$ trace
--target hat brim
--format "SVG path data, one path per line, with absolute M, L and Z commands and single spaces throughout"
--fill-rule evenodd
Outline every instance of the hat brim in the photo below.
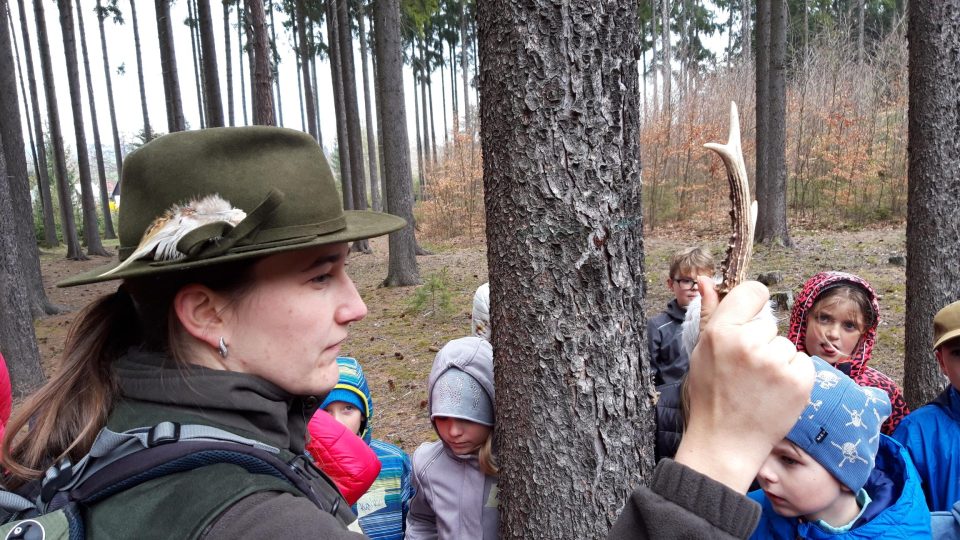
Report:
M 935 343 L 933 347 L 934 350 L 938 348 L 943 344 L 953 339 L 960 337 L 960 329 L 956 329 L 942 335 Z
M 120 261 L 74 276 L 57 283 L 57 287 L 69 287 L 113 280 L 143 277 L 217 265 L 252 258 L 257 258 L 272 254 L 332 244 L 372 238 L 400 230 L 408 224 L 403 218 L 385 213 L 366 211 L 344 211 L 346 227 L 333 233 L 317 236 L 235 247 L 223 255 L 207 259 L 158 262 L 150 260 L 139 260 L 112 274 L 102 275 L 119 266 Z

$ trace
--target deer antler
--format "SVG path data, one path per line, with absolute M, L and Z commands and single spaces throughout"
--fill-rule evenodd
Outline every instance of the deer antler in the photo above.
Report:
M 745 279 L 748 265 L 751 257 L 757 213 L 757 204 L 755 200 L 751 202 L 748 180 L 741 147 L 738 111 L 736 103 L 731 101 L 729 134 L 727 144 L 710 143 L 704 144 L 705 148 L 715 151 L 722 159 L 726 169 L 730 190 L 732 232 L 726 252 L 725 258 L 721 265 L 722 281 L 718 288 L 718 292 L 722 297 Z

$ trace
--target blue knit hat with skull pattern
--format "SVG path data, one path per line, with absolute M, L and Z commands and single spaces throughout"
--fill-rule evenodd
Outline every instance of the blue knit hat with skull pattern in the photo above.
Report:
M 817 374 L 808 405 L 786 438 L 802 449 L 831 473 L 834 478 L 856 494 L 863 487 L 874 467 L 880 436 L 880 427 L 891 412 L 889 397 L 882 389 L 859 386 L 848 376 L 818 357 L 811 357 Z

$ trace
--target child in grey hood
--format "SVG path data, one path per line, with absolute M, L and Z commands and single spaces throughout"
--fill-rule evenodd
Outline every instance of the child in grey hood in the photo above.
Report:
M 435 358 L 428 381 L 428 401 L 431 420 L 441 440 L 422 444 L 413 455 L 413 481 L 416 494 L 411 503 L 407 518 L 406 540 L 435 539 L 462 539 L 493 540 L 497 538 L 498 520 L 497 495 L 497 472 L 492 449 L 494 416 L 493 349 L 486 340 L 472 336 L 452 340 L 441 349 Z

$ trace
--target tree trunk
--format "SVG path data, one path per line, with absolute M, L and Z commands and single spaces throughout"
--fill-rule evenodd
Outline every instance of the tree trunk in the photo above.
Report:
M 199 116 L 199 121 L 201 129 L 205 128 L 207 124 L 206 111 L 205 112 L 203 89 L 205 85 L 204 78 L 204 74 L 201 70 L 202 61 L 199 41 L 197 20 L 194 7 L 196 0 L 187 0 L 188 14 L 188 19 L 184 22 L 190 29 L 192 57 L 192 65 L 194 72 L 195 87 Z
M 443 128 L 444 146 L 446 147 L 449 143 L 449 130 L 446 105 L 446 88 L 445 65 L 443 51 L 443 40 L 438 41 L 440 48 L 438 55 L 440 60 L 437 66 L 440 72 L 441 89 L 440 93 L 441 101 L 441 106 L 443 118 Z
M 461 0 L 460 5 L 461 10 L 460 19 L 461 67 L 461 72 L 463 92 L 464 128 L 467 133 L 472 133 L 472 127 L 469 93 L 469 67 L 468 52 L 467 29 L 467 0 Z
M 246 86 L 244 70 L 244 46 L 242 38 L 243 29 L 247 27 L 247 15 L 245 11 L 241 6 L 238 0 L 238 16 L 237 35 L 238 57 L 238 63 L 240 70 L 241 108 L 243 115 L 243 121 L 244 125 L 249 125 L 248 118 L 246 92 Z
M 104 22 L 109 13 L 101 7 L 101 0 L 97 0 L 97 7 L 98 23 L 101 46 L 101 53 L 106 84 L 111 129 L 114 145 L 116 176 L 116 182 L 119 183 L 122 176 L 122 164 L 123 158 L 118 129 L 112 83 L 112 79 L 106 42 Z
M 0 158 L 4 160 L 3 174 L 7 200 L 11 201 L 12 209 L 6 209 L 11 221 L 4 224 L 22 251 L 18 256 L 17 264 L 23 281 L 21 285 L 26 299 L 24 306 L 30 315 L 36 317 L 60 311 L 48 301 L 43 285 L 39 257 L 36 243 L 30 191 L 30 184 L 25 156 L 15 71 L 11 43 L 11 26 L 4 20 L 0 25 L 0 136 L 7 145 L 0 145 Z M 7 19 L 7 0 L 1 0 L 0 5 L 0 18 Z
M 108 239 L 115 239 L 117 235 L 114 231 L 110 207 L 110 199 L 106 184 L 106 174 L 102 146 L 99 131 L 99 127 L 94 96 L 92 78 L 90 68 L 88 48 L 86 43 L 85 30 L 82 14 L 81 0 L 77 0 L 77 21 L 80 35 L 81 49 L 87 86 L 88 101 L 91 118 L 91 125 L 94 138 L 95 155 L 97 167 L 102 211 L 104 226 L 104 236 Z
M 25 274 L 29 272 L 24 267 L 24 260 L 29 258 L 29 252 L 36 252 L 35 244 L 24 245 L 16 222 L 20 217 L 13 201 L 14 195 L 6 165 L 3 134 L 0 134 L 0 294 L 4 309 L 0 311 L 0 349 L 4 353 L 10 373 L 13 396 L 19 398 L 27 395 L 39 387 L 44 381 L 30 308 L 31 300 L 27 291 L 31 288 Z M 0 14 L 4 11 L 7 0 L 0 0 Z
M 179 83 L 170 9 L 170 0 L 155 0 L 157 20 L 158 38 L 160 52 L 166 107 L 168 127 L 168 132 L 182 131 L 186 129 Z
M 197 0 L 197 13 L 199 20 L 199 30 L 202 48 L 203 70 L 205 74 L 204 81 L 204 94 L 206 109 L 207 123 L 209 127 L 224 127 L 223 109 L 220 88 L 213 26 L 209 0 Z
M 404 218 L 407 223 L 406 227 L 389 235 L 389 251 L 388 274 L 382 285 L 389 287 L 416 285 L 420 283 L 419 271 L 416 259 L 416 241 L 414 228 L 412 183 L 404 95 L 402 50 L 400 31 L 400 0 L 378 0 L 374 3 L 375 31 L 376 78 L 379 82 L 378 109 L 380 113 L 385 181 L 385 205 L 390 213 Z
M 54 150 L 54 163 L 57 177 L 58 199 L 61 215 L 61 222 L 63 238 L 67 248 L 67 258 L 74 260 L 85 260 L 86 256 L 82 253 L 74 218 L 72 199 L 60 122 L 52 62 L 45 23 L 45 14 L 42 2 L 34 2 L 34 11 L 36 22 L 41 63 L 41 70 L 44 83 L 44 91 L 47 107 L 49 136 Z
M 299 52 L 303 91 L 306 104 L 308 129 L 308 133 L 318 141 L 315 105 L 313 97 L 314 93 L 310 78 L 310 66 L 309 61 L 310 53 L 306 36 L 306 19 L 305 4 L 304 0 L 297 0 L 295 8 L 296 12 L 296 33 L 299 38 Z
M 417 194 L 421 200 L 425 197 L 424 186 L 425 182 L 424 163 L 424 146 L 421 134 L 420 111 L 417 88 L 419 75 L 414 53 L 414 48 L 411 44 L 411 56 L 413 80 L 413 100 L 415 108 L 414 113 L 418 172 L 417 183 L 418 187 Z
M 279 127 L 284 127 L 281 87 L 279 79 L 279 70 L 278 66 L 280 59 L 279 53 L 277 47 L 275 29 L 274 8 L 272 0 L 269 0 L 268 4 L 270 23 L 271 44 L 270 48 L 271 52 L 271 71 L 274 83 L 276 106 L 276 115 Z
M 429 121 L 432 163 L 435 165 L 438 159 L 437 152 L 437 147 L 435 131 L 436 124 L 434 114 L 434 101 L 432 95 L 432 75 L 433 67 L 429 60 L 430 56 L 428 56 L 425 62 L 425 68 L 427 72 L 426 82 L 427 100 L 429 108 Z
M 340 51 L 338 35 L 338 26 L 336 0 L 328 0 L 326 8 L 329 54 L 337 130 L 337 144 L 342 194 L 344 209 L 354 210 L 349 141 L 346 118 L 344 94 L 342 79 L 342 70 L 340 66 Z
M 148 142 L 153 139 L 153 134 L 149 119 L 143 71 L 143 66 L 139 33 L 135 4 L 135 0 L 130 0 L 132 24 L 135 44 L 135 51 L 137 62 L 137 69 L 140 92 L 141 104 L 144 128 L 143 128 L 144 142 Z
M 770 115 L 769 86 L 770 48 L 771 0 L 756 0 L 757 13 L 755 30 L 756 34 L 755 53 L 755 107 L 756 137 L 755 174 L 754 178 L 755 196 L 758 201 L 768 199 L 765 191 L 769 185 L 766 180 L 769 176 L 768 162 L 770 135 L 769 121 Z
M 419 47 L 420 59 L 420 96 L 421 104 L 420 111 L 422 115 L 422 129 L 423 151 L 425 160 L 424 169 L 426 169 L 427 164 L 435 164 L 435 147 L 431 147 L 430 142 L 430 135 L 431 123 L 429 119 L 429 109 L 427 97 L 427 80 L 430 76 L 425 55 L 425 45 L 421 38 Z
M 856 0 L 857 18 L 857 61 L 862 62 L 864 58 L 864 35 L 865 13 L 865 5 L 867 0 Z
M 662 99 L 663 111 L 669 118 L 672 108 L 672 66 L 670 34 L 670 0 L 661 0 L 661 41 L 663 57 L 662 63 L 663 75 L 663 86 Z
M 59 241 L 57 235 L 50 180 L 49 176 L 45 141 L 43 133 L 43 125 L 40 114 L 40 108 L 33 59 L 32 49 L 30 44 L 28 26 L 24 0 L 19 0 L 18 6 L 26 60 L 31 101 L 38 162 L 37 176 L 43 214 L 44 232 L 44 246 L 49 247 L 59 247 Z
M 657 0 L 649 0 L 651 4 L 651 30 L 650 34 L 651 40 L 651 74 L 653 79 L 652 84 L 652 109 L 654 119 L 661 111 L 659 104 L 659 93 L 657 81 L 657 37 L 658 39 L 657 22 L 658 18 L 657 13 Z
M 309 37 L 310 50 L 312 51 L 310 55 L 310 66 L 314 92 L 313 97 L 315 116 L 315 122 L 317 126 L 317 139 L 322 149 L 323 145 L 323 139 L 319 116 L 319 81 L 316 63 L 317 56 L 316 51 L 314 22 L 310 20 L 309 25 L 310 30 Z
M 375 126 L 373 122 L 373 117 L 371 101 L 371 87 L 368 74 L 368 55 L 366 35 L 365 15 L 362 9 L 357 14 L 359 33 L 364 101 L 367 142 L 367 153 L 370 185 L 371 203 L 373 211 L 381 211 L 380 191 L 379 187 L 380 181 L 377 158 L 378 150 L 375 135 Z
M 73 16 L 71 0 L 58 0 L 58 4 L 70 95 L 73 114 L 75 137 L 77 148 L 77 161 L 80 180 L 82 214 L 84 226 L 83 236 L 87 246 L 87 254 L 92 255 L 110 256 L 111 254 L 103 248 L 100 236 L 95 199 L 93 193 L 92 182 L 83 116 L 82 103 L 82 95 L 80 85 Z
M 254 124 L 276 126 L 272 93 L 272 74 L 269 43 L 264 8 L 262 0 L 245 0 L 251 30 L 248 38 L 251 42 L 249 53 L 253 60 L 251 83 L 253 102 Z
M 451 80 L 451 97 L 452 117 L 454 138 L 455 142 L 457 138 L 456 136 L 459 132 L 459 103 L 457 94 L 456 67 L 456 45 L 454 41 L 451 41 L 450 46 L 450 58 Z
M 349 13 L 348 0 L 337 0 L 337 20 L 339 59 L 347 135 L 347 141 L 349 145 L 350 171 L 350 185 L 352 185 L 354 210 L 367 210 L 366 185 L 366 176 L 364 172 L 363 149 L 353 52 L 351 20 Z M 370 252 L 369 243 L 366 239 L 353 242 L 353 251 Z
M 229 126 L 235 126 L 234 96 L 233 92 L 232 51 L 230 35 L 230 8 L 231 0 L 222 0 L 224 28 L 225 57 L 226 67 L 226 80 L 228 108 L 228 118 Z
M 752 57 L 751 42 L 751 29 L 750 25 L 751 19 L 751 5 L 750 0 L 741 0 L 741 28 L 742 50 L 742 57 L 745 61 L 749 61 Z
M 766 154 L 766 174 L 755 179 L 757 189 L 758 215 L 756 230 L 756 243 L 774 243 L 789 247 L 793 245 L 788 232 L 786 211 L 787 199 L 786 142 L 786 58 L 787 37 L 786 32 L 787 7 L 786 0 L 770 0 L 770 18 L 768 92 L 769 104 L 766 108 L 768 119 L 766 142 L 764 146 Z M 765 186 L 763 190 L 759 189 L 761 185 Z
M 936 2 L 908 2 L 909 71 L 908 182 L 905 357 L 904 364 L 904 382 L 905 398 L 912 409 L 931 401 L 945 385 L 930 348 L 933 342 L 932 319 L 939 309 L 960 298 L 960 249 L 956 231 L 960 229 L 960 214 L 956 210 L 960 202 L 960 146 L 956 137 L 956 127 L 960 121 L 960 112 L 957 108 L 957 96 L 960 91 L 960 73 L 953 53 L 960 45 L 960 0 L 944 0 Z
M 559 10 L 548 0 L 520 3 L 492 0 L 479 2 L 481 123 L 496 387 L 496 439 L 500 469 L 499 484 L 500 538 L 604 538 L 630 492 L 650 478 L 653 468 L 652 410 L 646 348 L 639 136 L 636 4 L 628 0 L 566 0 Z M 529 481 L 535 467 L 537 481 Z M 583 51 L 570 58 L 569 50 Z

